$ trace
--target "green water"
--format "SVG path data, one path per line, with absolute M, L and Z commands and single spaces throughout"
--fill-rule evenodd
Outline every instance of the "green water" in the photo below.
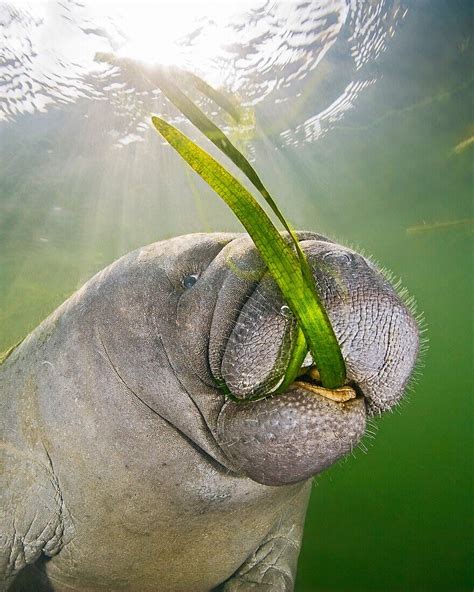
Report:
M 473 48 L 472 9 L 469 2 L 413 2 L 405 21 L 376 65 L 377 82 L 360 97 L 355 108 L 317 142 L 278 148 L 278 132 L 309 115 L 327 89 L 316 70 L 305 81 L 308 91 L 294 101 L 285 121 L 275 118 L 271 105 L 257 106 L 256 168 L 295 227 L 312 229 L 362 249 L 400 277 L 424 314 L 429 344 L 416 384 L 400 409 L 377 421 L 377 438 L 366 441 L 367 454 L 362 450 L 317 478 L 308 514 L 296 591 L 459 591 L 472 589 L 472 380 L 472 234 L 473 145 L 454 152 L 454 147 L 474 133 L 472 100 Z M 114 124 L 103 103 L 79 104 L 24 117 L 0 127 L 0 350 L 17 341 L 96 271 L 129 250 L 156 240 L 187 232 L 241 229 L 231 213 L 150 131 L 142 142 L 111 150 L 104 131 Z M 337 68 L 337 60 L 328 53 L 326 68 Z

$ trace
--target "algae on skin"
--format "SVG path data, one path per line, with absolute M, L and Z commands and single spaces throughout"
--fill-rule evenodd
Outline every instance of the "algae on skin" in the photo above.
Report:
M 22 339 L 12 346 L 3 352 L 0 352 L 0 365 L 4 363 L 7 359 L 13 352 L 24 340 L 24 338 L 22 338 Z

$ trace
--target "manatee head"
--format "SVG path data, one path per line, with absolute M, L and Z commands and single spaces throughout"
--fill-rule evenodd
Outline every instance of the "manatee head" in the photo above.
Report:
M 189 442 L 226 469 L 267 485 L 281 485 L 301 481 L 320 472 L 353 449 L 364 434 L 367 418 L 393 408 L 402 397 L 416 361 L 419 347 L 418 326 L 410 311 L 382 273 L 369 261 L 358 253 L 313 233 L 300 232 L 299 237 L 345 359 L 348 386 L 353 398 L 339 401 L 324 395 L 318 384 L 317 371 L 308 355 L 298 380 L 282 393 L 275 394 L 288 366 L 297 332 L 296 322 L 248 235 L 203 234 L 180 237 L 141 250 L 135 260 L 133 304 L 137 312 L 119 323 L 131 325 L 128 337 L 122 335 L 109 348 L 122 378 L 142 401 L 178 429 Z M 125 348 L 126 356 L 117 354 Z M 121 310 L 128 307 L 121 301 Z

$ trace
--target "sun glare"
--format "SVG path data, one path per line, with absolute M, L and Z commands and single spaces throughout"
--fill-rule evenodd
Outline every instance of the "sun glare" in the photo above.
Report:
M 226 42 L 229 38 L 228 24 L 232 21 L 232 16 L 255 6 L 255 2 L 239 2 L 235 3 L 221 2 L 187 2 L 174 0 L 174 2 L 156 2 L 121 5 L 120 18 L 126 43 L 116 51 L 118 56 L 134 58 L 149 63 L 178 66 L 183 68 L 196 67 L 201 74 L 206 74 L 208 82 L 218 82 L 219 74 L 216 70 L 215 56 L 222 54 Z

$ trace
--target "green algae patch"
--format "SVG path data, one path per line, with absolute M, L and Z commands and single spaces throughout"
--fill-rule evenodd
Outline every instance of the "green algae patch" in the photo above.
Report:
M 251 237 L 267 267 L 277 283 L 286 301 L 296 318 L 302 331 L 297 340 L 289 367 L 283 383 L 285 387 L 295 379 L 308 347 L 319 370 L 323 386 L 327 388 L 337 388 L 345 383 L 345 364 L 335 335 L 326 312 L 317 293 L 313 277 L 305 256 L 300 247 L 295 234 L 288 225 L 271 198 L 271 207 L 288 231 L 296 250 L 291 247 L 250 192 L 229 172 L 210 155 L 177 129 L 157 116 L 152 116 L 152 122 L 156 129 L 164 138 L 199 175 L 229 206 L 239 219 Z
M 13 352 L 24 340 L 24 338 L 6 350 L 2 352 L 0 352 L 0 365 L 2 365 L 8 358 Z

